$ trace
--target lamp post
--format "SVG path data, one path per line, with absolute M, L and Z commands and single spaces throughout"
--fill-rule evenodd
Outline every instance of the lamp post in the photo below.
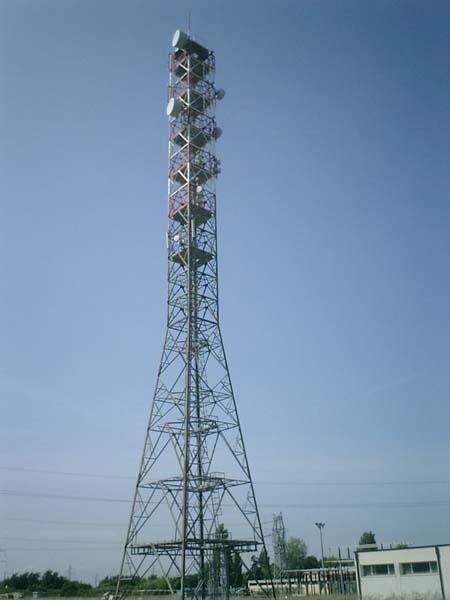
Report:
M 323 543 L 322 530 L 325 526 L 325 523 L 321 522 L 317 522 L 314 524 L 318 527 L 320 535 L 321 551 L 321 558 L 322 570 L 324 567 L 324 560 Z

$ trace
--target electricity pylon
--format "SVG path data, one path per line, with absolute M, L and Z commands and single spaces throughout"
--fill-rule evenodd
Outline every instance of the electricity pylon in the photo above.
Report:
M 273 516 L 273 526 L 272 533 L 274 557 L 274 578 L 282 583 L 283 574 L 286 569 L 287 550 L 286 547 L 286 531 L 282 515 L 281 513 Z

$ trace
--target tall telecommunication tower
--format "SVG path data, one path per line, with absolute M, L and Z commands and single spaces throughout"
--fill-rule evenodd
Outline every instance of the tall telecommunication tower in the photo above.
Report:
M 221 133 L 214 116 L 216 102 L 224 97 L 224 91 L 214 87 L 215 54 L 182 31 L 176 31 L 169 57 L 170 80 L 167 113 L 169 118 L 168 253 L 168 302 L 167 329 L 135 492 L 116 593 L 116 598 L 129 593 L 156 567 L 164 575 L 172 592 L 179 588 L 182 598 L 228 597 L 232 572 L 248 555 L 266 547 L 219 326 L 215 180 L 221 169 L 214 153 L 214 146 Z

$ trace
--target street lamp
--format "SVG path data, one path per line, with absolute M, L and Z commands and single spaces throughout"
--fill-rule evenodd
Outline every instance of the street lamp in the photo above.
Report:
M 325 523 L 321 522 L 317 522 L 314 524 L 318 527 L 320 535 L 321 551 L 321 556 L 322 570 L 324 567 L 324 560 L 323 543 L 322 530 L 325 526 Z

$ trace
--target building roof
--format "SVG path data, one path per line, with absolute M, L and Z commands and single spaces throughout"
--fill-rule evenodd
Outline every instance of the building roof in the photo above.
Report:
M 383 552 L 400 551 L 418 549 L 430 548 L 441 547 L 450 547 L 450 543 L 445 544 L 433 544 L 418 546 L 409 546 L 402 548 L 376 548 L 369 550 L 370 549 L 364 550 L 354 550 L 355 554 L 367 554 L 371 552 Z

